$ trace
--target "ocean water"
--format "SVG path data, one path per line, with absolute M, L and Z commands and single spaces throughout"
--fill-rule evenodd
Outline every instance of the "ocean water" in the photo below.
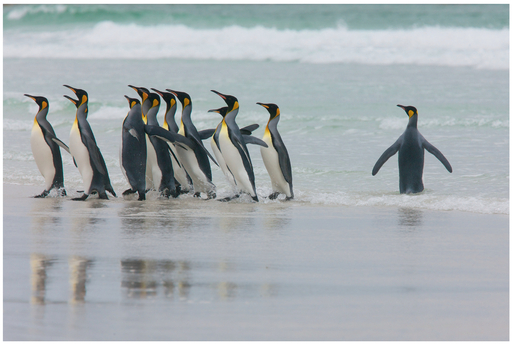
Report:
M 3 40 L 4 340 L 508 340 L 509 330 L 509 5 L 30 5 L 3 5 Z M 260 203 L 245 197 L 226 203 L 198 200 L 187 194 L 172 200 L 161 199 L 152 191 L 145 202 L 116 198 L 75 202 L 67 200 L 82 190 L 82 180 L 70 156 L 62 151 L 67 198 L 29 199 L 43 190 L 44 180 L 37 168 L 30 147 L 30 136 L 37 105 L 23 94 L 47 96 L 50 106 L 48 117 L 60 139 L 67 143 L 77 108 L 62 95 L 73 95 L 64 83 L 89 92 L 89 120 L 118 195 L 128 187 L 119 164 L 122 122 L 129 109 L 124 95 L 138 97 L 129 84 L 150 88 L 183 90 L 192 96 L 192 120 L 199 130 L 216 127 L 221 117 L 207 111 L 225 105 L 212 89 L 238 97 L 240 105 L 238 125 L 260 124 L 254 135 L 261 138 L 269 115 L 257 102 L 275 103 L 282 109 L 279 130 L 291 157 L 295 200 L 267 200 L 272 188 L 258 146 L 249 145 Z M 370 173 L 379 156 L 403 133 L 409 118 L 396 104 L 417 106 L 420 132 L 449 159 L 454 171 L 450 174 L 434 156 L 425 152 L 424 192 L 414 195 L 400 195 L 397 156 L 392 157 L 374 177 Z M 213 165 L 213 181 L 221 198 L 233 193 L 219 168 Z M 163 107 L 157 118 L 163 122 Z
M 91 98 L 89 119 L 116 190 L 121 192 L 128 186 L 119 166 L 120 127 L 129 107 L 123 95 L 137 96 L 128 84 L 160 89 L 170 88 L 189 92 L 193 102 L 192 119 L 198 129 L 215 128 L 219 121 L 218 115 L 206 112 L 225 103 L 211 89 L 236 96 L 240 102 L 239 125 L 260 124 L 254 136 L 262 136 L 269 114 L 255 102 L 271 102 L 279 105 L 282 113 L 279 129 L 290 154 L 297 202 L 334 205 L 410 206 L 419 208 L 509 214 L 509 17 L 507 5 L 207 5 L 4 5 L 4 123 L 4 183 L 43 185 L 29 146 L 30 130 L 38 106 L 23 93 L 46 96 L 50 103 L 49 120 L 62 140 L 67 143 L 75 112 L 74 105 L 62 96 L 69 93 L 63 84 L 85 89 Z M 419 112 L 419 130 L 430 142 L 440 149 L 452 164 L 454 172 L 450 174 L 432 155 L 426 153 L 424 176 L 425 191 L 419 195 L 405 196 L 398 193 L 397 156 L 392 157 L 373 178 L 370 173 L 375 162 L 384 150 L 393 143 L 406 127 L 408 117 L 396 104 L 415 105 Z M 257 147 L 250 146 L 258 195 L 265 196 L 270 192 L 270 182 Z M 80 189 L 81 178 L 70 157 L 63 151 L 66 187 L 71 190 Z M 219 169 L 213 167 L 214 180 L 220 195 L 229 194 L 230 189 Z M 163 121 L 162 106 L 158 121 Z

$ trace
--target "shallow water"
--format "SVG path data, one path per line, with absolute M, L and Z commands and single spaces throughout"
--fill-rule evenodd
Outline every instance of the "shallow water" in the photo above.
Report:
M 29 145 L 30 132 L 37 107 L 24 93 L 46 96 L 51 104 L 48 118 L 60 139 L 67 143 L 76 108 L 62 95 L 71 93 L 63 84 L 84 89 L 89 93 L 89 121 L 105 159 L 114 188 L 120 192 L 128 187 L 119 165 L 121 124 L 129 109 L 124 95 L 138 97 L 128 84 L 160 89 L 170 88 L 190 93 L 193 103 L 192 120 L 198 129 L 216 128 L 220 116 L 207 111 L 223 105 L 223 101 L 209 90 L 214 89 L 237 97 L 241 106 L 237 121 L 240 126 L 256 123 L 261 126 L 253 135 L 262 137 L 269 114 L 255 102 L 275 102 L 281 109 L 279 130 L 291 157 L 295 194 L 298 200 L 316 205 L 365 206 L 395 206 L 437 210 L 453 210 L 509 215 L 509 5 L 504 5 L 178 5 L 34 5 L 4 6 L 4 67 L 3 88 L 4 182 L 16 184 L 41 185 L 43 180 L 36 168 Z M 430 154 L 426 154 L 424 177 L 425 193 L 414 198 L 404 198 L 398 194 L 397 156 L 392 157 L 374 178 L 370 173 L 375 162 L 406 128 L 407 116 L 396 104 L 413 105 L 419 110 L 419 131 L 447 157 L 453 168 L 452 175 Z M 271 193 L 269 179 L 257 147 L 249 145 L 258 195 L 265 196 Z M 65 185 L 71 190 L 81 189 L 81 178 L 70 157 L 63 152 Z M 213 181 L 222 197 L 231 192 L 219 168 L 213 167 Z M 162 123 L 162 108 L 158 117 Z
M 392 207 L 317 207 L 295 201 L 270 204 L 242 203 L 223 203 L 193 199 L 177 201 L 150 200 L 146 203 L 119 200 L 78 202 L 56 198 L 43 200 L 27 198 L 35 188 L 4 185 L 4 340 L 508 340 L 508 217 L 504 215 L 485 215 L 455 212 L 441 212 Z
M 76 108 L 62 94 L 69 94 L 63 84 L 86 88 L 90 97 L 90 113 L 88 118 L 106 162 L 115 191 L 121 192 L 129 187 L 119 167 L 119 151 L 121 139 L 121 124 L 129 108 L 123 95 L 137 96 L 128 84 L 160 88 L 179 88 L 190 93 L 193 103 L 192 119 L 198 129 L 216 128 L 220 116 L 206 111 L 223 105 L 222 99 L 208 90 L 215 89 L 236 95 L 242 107 L 236 121 L 241 126 L 256 123 L 261 126 L 253 135 L 262 137 L 269 114 L 255 102 L 276 102 L 281 108 L 281 119 L 278 127 L 291 157 L 295 194 L 299 200 L 314 204 L 386 206 L 411 206 L 427 209 L 509 214 L 509 165 L 508 72 L 461 67 L 377 66 L 336 64 L 322 65 L 244 61 L 209 61 L 161 60 L 147 62 L 128 60 L 50 60 L 4 59 L 4 181 L 9 183 L 42 185 L 43 180 L 33 160 L 29 142 L 30 132 L 37 106 L 22 93 L 45 94 L 50 102 L 49 120 L 53 125 L 58 137 L 67 143 Z M 413 198 L 405 198 L 398 193 L 397 155 L 391 158 L 375 177 L 371 175 L 372 167 L 383 151 L 393 143 L 406 127 L 408 117 L 396 104 L 415 104 L 419 112 L 419 130 L 430 142 L 441 150 L 453 167 L 453 174 L 448 173 L 440 162 L 427 152 L 425 157 L 424 180 L 425 192 Z M 249 145 L 258 194 L 263 197 L 271 193 L 269 178 L 257 146 Z M 71 190 L 81 190 L 82 180 L 69 155 L 63 151 L 65 185 Z M 231 191 L 219 168 L 212 164 L 213 181 L 222 197 Z M 158 71 L 173 70 L 172 78 L 162 73 L 148 74 L 144 68 L 153 68 Z M 208 139 L 204 145 L 211 151 Z

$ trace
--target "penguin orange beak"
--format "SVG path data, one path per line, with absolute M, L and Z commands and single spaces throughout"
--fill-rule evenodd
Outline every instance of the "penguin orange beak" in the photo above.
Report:
M 35 96 L 27 95 L 29 94 L 24 94 L 24 96 L 28 97 L 35 101 L 36 101 Z
M 150 89 L 154 91 L 162 97 L 164 97 L 163 92 L 160 91 L 154 88 L 152 88 Z
M 79 100 L 76 100 L 66 95 L 63 96 L 68 99 L 73 103 L 76 105 L 77 105 L 78 101 Z
M 169 89 L 167 89 L 165 90 L 171 93 L 177 97 L 179 97 L 178 95 L 178 91 L 176 91 Z
M 63 96 L 68 99 L 73 103 L 76 105 L 77 105 L 79 101 L 78 99 L 76 100 L 66 95 Z M 75 88 L 72 87 L 68 85 L 62 85 L 72 90 L 75 94 L 77 93 Z
M 396 105 L 406 111 L 405 107 L 406 109 L 406 107 L 402 105 Z
M 138 87 L 131 85 L 127 85 L 130 87 L 134 89 L 138 94 L 141 98 L 143 103 L 148 97 L 148 95 L 144 90 L 143 92 L 143 87 Z
M 226 95 L 223 94 L 215 90 L 211 90 L 211 92 L 213 92 L 220 96 L 222 98 L 226 100 Z
M 221 108 L 208 110 L 208 112 L 215 112 L 221 114 L 221 111 L 225 108 L 227 107 L 223 107 Z
M 70 89 L 76 94 L 76 89 L 68 85 L 64 85 L 62 86 L 66 87 Z

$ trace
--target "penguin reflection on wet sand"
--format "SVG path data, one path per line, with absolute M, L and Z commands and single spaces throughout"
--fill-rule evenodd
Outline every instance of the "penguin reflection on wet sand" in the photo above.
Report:
M 125 118 L 122 127 L 122 143 L 120 155 L 120 166 L 131 187 L 122 193 L 124 196 L 138 192 L 139 200 L 145 200 L 146 184 L 146 180 L 145 176 L 146 172 L 147 149 L 146 144 L 145 124 L 142 118 L 142 112 L 139 100 L 125 96 L 128 101 L 130 109 Z
M 38 104 L 39 109 L 35 117 L 31 135 L 31 149 L 38 168 L 45 180 L 45 189 L 41 194 L 34 196 L 37 198 L 43 198 L 49 195 L 51 189 L 57 189 L 60 196 L 65 196 L 66 192 L 64 188 L 63 165 L 59 146 L 66 150 L 69 154 L 70 151 L 67 145 L 57 138 L 53 128 L 47 119 L 49 104 L 47 98 L 40 96 L 34 96 L 26 94 L 24 95 L 30 98 Z
M 78 169 L 82 177 L 84 185 L 84 194 L 80 197 L 71 200 L 86 200 L 89 195 L 94 192 L 98 193 L 100 199 L 109 199 L 105 191 L 109 191 L 115 198 L 116 195 L 112 187 L 104 159 L 98 147 L 92 130 L 87 120 L 88 110 L 88 95 L 86 91 L 66 85 L 63 85 L 73 91 L 79 99 L 76 100 L 66 95 L 64 97 L 70 100 L 77 108 L 76 117 L 70 132 L 70 141 L 69 148 Z
M 292 172 L 290 160 L 287 150 L 279 133 L 277 127 L 280 117 L 280 109 L 276 104 L 268 103 L 257 103 L 268 110 L 270 117 L 265 130 L 263 140 L 269 147 L 261 147 L 261 155 L 271 180 L 273 192 L 268 199 L 276 199 L 280 193 L 286 194 L 286 201 L 294 198 L 292 182 Z
M 417 129 L 418 115 L 417 109 L 411 106 L 396 105 L 404 110 L 409 117 L 409 121 L 406 129 L 393 145 L 388 148 L 381 156 L 376 163 L 372 171 L 372 176 L 376 175 L 381 167 L 390 157 L 399 151 L 399 185 L 401 194 L 418 193 L 423 191 L 424 187 L 422 179 L 424 163 L 424 149 L 434 155 L 446 168 L 450 172 L 452 172 L 452 168 L 449 162 L 440 151 L 426 140 Z

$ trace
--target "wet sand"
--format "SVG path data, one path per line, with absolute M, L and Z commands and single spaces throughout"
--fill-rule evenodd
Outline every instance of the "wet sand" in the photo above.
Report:
M 4 185 L 4 340 L 509 340 L 509 216 L 456 212 L 440 212 L 409 208 L 383 207 L 324 207 L 294 201 L 265 203 L 204 201 L 185 196 L 178 200 L 159 200 L 154 197 L 144 202 L 119 198 L 106 201 L 96 199 L 80 202 L 57 198 L 41 199 L 29 198 L 42 191 L 38 186 Z

